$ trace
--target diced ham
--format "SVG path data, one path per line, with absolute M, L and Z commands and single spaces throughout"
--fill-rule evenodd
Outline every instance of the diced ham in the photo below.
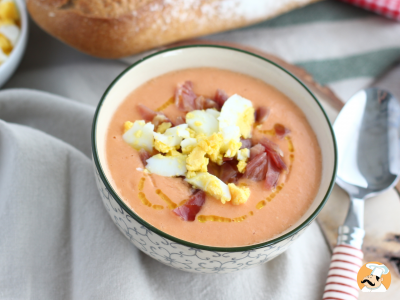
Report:
M 250 148 L 250 160 L 251 160 L 258 155 L 264 152 L 265 152 L 265 148 L 264 146 L 260 144 L 256 144 L 256 145 Z
M 152 110 L 146 106 L 142 104 L 139 104 L 138 103 L 137 108 L 143 119 L 147 122 L 149 122 L 153 120 L 159 113 L 156 112 Z
M 227 162 L 221 166 L 221 170 L 220 177 L 219 177 L 223 182 L 227 184 L 229 183 L 233 183 L 237 182 L 238 178 L 240 174 L 238 171 L 236 166 L 237 162 L 234 164 Z
M 195 99 L 194 104 L 195 109 L 200 110 L 211 108 L 215 108 L 215 109 L 219 110 L 219 106 L 215 101 L 208 98 L 203 97 L 205 96 L 200 96 Z
M 267 190 L 269 190 L 276 187 L 280 175 L 280 171 L 275 168 L 272 163 L 270 159 L 268 162 L 268 169 L 267 169 L 265 181 L 264 186 Z
M 213 108 L 217 110 L 220 110 L 220 108 L 219 104 L 215 101 L 211 99 L 207 98 L 206 99 L 206 100 L 204 104 L 204 109 L 209 109 Z
M 196 216 L 201 209 L 202 206 L 204 205 L 206 196 L 205 192 L 201 191 L 202 190 L 197 190 L 184 205 L 178 207 L 173 210 L 173 212 L 185 221 L 194 221 L 196 217 Z
M 175 104 L 178 109 L 187 112 L 191 111 L 195 109 L 195 101 L 197 97 L 193 90 L 193 83 L 190 81 L 186 81 L 183 83 L 178 85 L 175 92 Z
M 156 128 L 162 123 L 167 122 L 171 122 L 165 115 L 160 113 L 161 114 L 158 114 L 153 118 L 152 123 L 153 123 L 155 128 Z
M 262 123 L 266 121 L 267 120 L 270 113 L 270 109 L 264 106 L 262 106 L 258 108 L 255 113 L 255 121 L 258 123 Z
M 233 157 L 223 157 L 223 161 L 226 162 L 231 161 L 235 158 Z
M 272 163 L 279 171 L 283 170 L 287 170 L 287 166 L 286 165 L 282 159 L 283 153 L 279 146 L 268 139 L 264 137 L 260 142 L 265 148 L 269 158 L 272 162 Z
M 139 156 L 143 164 L 143 166 L 146 166 L 147 165 L 147 161 L 145 161 L 151 157 L 150 153 L 146 151 L 146 150 L 142 148 L 142 149 L 139 150 Z
M 247 178 L 254 181 L 259 181 L 264 180 L 267 169 L 267 165 L 268 161 L 266 152 L 264 152 L 259 154 L 249 161 L 246 167 L 246 170 L 243 176 L 245 178 Z
M 279 138 L 283 138 L 284 137 L 291 132 L 290 131 L 290 130 L 285 127 L 281 124 L 278 123 L 274 125 L 274 129 L 276 134 Z
M 138 104 L 137 108 L 143 119 L 147 122 L 152 122 L 155 126 L 155 128 L 159 127 L 157 126 L 164 122 L 171 122 L 165 115 L 164 113 L 160 112 L 153 111 L 153 110 L 142 104 Z
M 229 97 L 228 96 L 225 92 L 226 91 L 220 90 L 222 89 L 217 89 L 216 93 L 214 97 L 214 100 L 221 108 L 225 102 Z
M 184 117 L 180 116 L 178 116 L 175 120 L 175 122 L 173 122 L 173 126 L 176 126 L 186 123 L 186 121 Z
M 251 148 L 252 144 L 252 143 L 250 139 L 241 139 L 242 147 L 241 145 L 240 149 L 248 148 Z
M 207 169 L 208 173 L 209 173 L 217 177 L 221 176 L 220 175 L 220 168 L 221 170 L 220 166 L 215 163 L 211 161 L 210 161 L 208 165 L 207 164 Z

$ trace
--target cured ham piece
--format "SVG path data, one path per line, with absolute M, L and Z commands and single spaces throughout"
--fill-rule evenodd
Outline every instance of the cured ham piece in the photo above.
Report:
M 137 107 L 137 108 L 143 119 L 147 122 L 151 122 L 159 113 L 156 112 L 152 110 L 146 106 L 142 104 L 138 104 Z
M 148 165 L 147 164 L 147 158 L 148 160 L 151 156 L 151 154 L 144 149 L 143 148 L 139 150 L 139 156 L 144 166 Z
M 260 181 L 264 179 L 266 174 L 268 161 L 267 154 L 268 153 L 264 152 L 259 154 L 249 161 L 246 167 L 246 170 L 243 176 L 245 178 L 247 178 L 254 181 Z
M 152 123 L 153 123 L 155 128 L 157 128 L 161 123 L 168 122 L 172 122 L 163 114 L 158 114 L 153 118 Z
M 265 179 L 265 183 L 264 185 L 265 189 L 269 190 L 276 187 L 280 175 L 280 171 L 275 168 L 272 163 L 270 159 L 268 162 L 266 175 Z
M 229 183 L 233 183 L 237 182 L 238 178 L 240 174 L 238 171 L 236 166 L 231 164 L 231 163 L 226 162 L 228 163 L 224 163 L 221 167 L 221 172 L 219 177 L 223 182 L 227 184 Z
M 173 126 L 177 126 L 183 124 L 187 123 L 186 122 L 185 118 L 181 116 L 178 116 L 175 120 L 175 122 L 173 122 Z
M 248 148 L 251 148 L 252 144 L 252 143 L 250 139 L 241 139 L 242 147 L 241 145 L 240 149 Z
M 153 111 L 153 110 L 142 104 L 137 104 L 137 108 L 143 119 L 147 122 L 152 122 L 155 126 L 156 129 L 161 123 L 166 122 L 172 122 L 165 115 L 164 113 L 160 112 Z
M 270 113 L 270 109 L 264 106 L 262 106 L 258 108 L 255 113 L 255 121 L 258 123 L 262 123 L 266 121 L 267 120 Z
M 263 145 L 259 144 L 256 145 L 250 148 L 250 160 L 251 160 L 256 156 L 260 154 L 265 152 L 265 147 Z
M 175 92 L 175 104 L 178 109 L 187 112 L 191 111 L 195 109 L 195 100 L 196 100 L 198 96 L 194 93 L 193 88 L 193 83 L 190 81 L 186 81 L 183 83 L 178 85 Z
M 204 205 L 206 196 L 205 192 L 201 191 L 202 190 L 197 190 L 184 205 L 178 207 L 173 210 L 173 212 L 185 221 L 194 221 L 198 213 L 203 205 Z
M 195 109 L 200 110 L 212 108 L 214 108 L 218 110 L 220 109 L 219 105 L 213 100 L 208 98 L 205 98 L 204 96 L 200 96 L 196 98 L 194 102 Z
M 220 166 L 215 163 L 211 161 L 210 161 L 208 165 L 207 166 L 207 172 L 219 178 L 220 176 L 220 168 L 221 170 Z
M 226 91 L 220 90 L 222 89 L 217 89 L 216 93 L 214 97 L 214 100 L 221 108 L 225 102 L 229 97 L 228 96 L 225 92 Z
M 274 125 L 274 129 L 277 136 L 282 139 L 284 137 L 291 132 L 290 131 L 290 130 L 285 127 L 281 124 L 278 123 Z
M 269 158 L 272 162 L 272 163 L 279 171 L 283 170 L 287 170 L 287 166 L 286 165 L 282 159 L 283 153 L 279 146 L 266 138 L 263 138 L 260 142 L 265 148 Z

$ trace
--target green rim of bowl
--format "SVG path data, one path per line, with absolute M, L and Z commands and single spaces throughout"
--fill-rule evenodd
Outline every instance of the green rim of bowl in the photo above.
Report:
M 192 45 L 180 46 L 160 51 L 145 57 L 141 59 L 125 69 L 122 73 L 117 76 L 105 91 L 98 105 L 94 115 L 91 137 L 93 158 L 101 179 L 109 192 L 121 207 L 134 219 L 139 223 L 151 231 L 170 241 L 192 248 L 209 251 L 226 252 L 240 252 L 254 250 L 273 245 L 291 237 L 300 231 L 313 221 L 325 204 L 329 197 L 335 182 L 337 167 L 337 147 L 334 132 L 331 124 L 322 106 L 311 91 L 295 76 L 277 64 L 263 57 L 247 51 L 231 47 L 215 45 L 200 44 L 198 45 Z M 313 213 L 301 224 L 289 232 L 276 238 L 262 243 L 240 247 L 215 247 L 192 243 L 172 236 L 156 228 L 144 220 L 132 211 L 119 197 L 110 184 L 105 176 L 98 157 L 97 151 L 96 136 L 97 118 L 102 106 L 104 100 L 117 81 L 127 72 L 139 64 L 153 57 L 161 54 L 187 48 L 216 48 L 239 52 L 261 59 L 275 66 L 283 71 L 296 80 L 312 97 L 318 105 L 325 118 L 330 130 L 334 149 L 334 169 L 329 187 L 322 201 Z

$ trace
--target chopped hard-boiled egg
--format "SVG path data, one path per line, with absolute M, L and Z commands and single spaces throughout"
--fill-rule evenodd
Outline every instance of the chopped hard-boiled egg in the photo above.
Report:
M 209 158 L 205 158 L 206 152 L 202 147 L 196 146 L 190 153 L 187 157 L 186 162 L 186 166 L 187 170 L 192 172 L 188 176 L 193 176 L 194 174 L 193 172 L 207 172 L 207 166 L 209 162 Z
M 170 136 L 177 136 L 183 139 L 184 138 L 188 138 L 190 137 L 190 133 L 191 132 L 187 131 L 188 125 L 186 124 L 182 124 L 168 129 L 165 131 L 165 135 Z
M 180 145 L 181 147 L 182 153 L 187 154 L 191 152 L 197 144 L 198 143 L 196 138 L 187 138 L 183 140 Z
M 231 202 L 233 205 L 237 205 L 241 204 L 246 203 L 248 199 L 250 196 L 250 190 L 248 187 L 244 186 L 236 186 L 235 184 L 231 183 L 227 185 L 229 186 L 228 187 L 231 195 Z
M 239 162 L 238 163 L 237 167 L 239 172 L 244 173 L 245 169 L 247 165 L 247 161 L 250 156 L 250 150 L 247 148 L 243 148 L 245 149 L 240 149 L 237 154 L 237 158 Z
M 174 153 L 171 155 L 164 156 L 160 154 L 155 155 L 148 159 L 147 160 L 147 164 L 146 168 L 150 173 L 168 177 L 179 176 L 183 176 L 187 173 L 186 164 L 186 157 L 188 156 L 182 154 L 178 152 Z
M 224 157 L 229 159 L 236 157 L 238 161 L 237 167 L 239 171 L 244 174 L 250 154 L 249 148 L 240 149 L 242 145 L 241 137 L 249 138 L 254 124 L 254 109 L 250 101 L 238 95 L 232 95 L 224 104 L 220 112 L 214 109 L 194 110 L 186 114 L 186 124 L 181 124 L 173 127 L 169 121 L 161 122 L 154 133 L 154 124 L 137 121 L 133 123 L 128 121 L 124 125 L 124 140 L 138 150 L 143 148 L 150 152 L 154 148 L 161 153 L 147 159 L 147 165 L 144 171 L 168 177 L 177 176 L 185 176 L 187 182 L 200 189 L 224 203 L 230 201 L 235 205 L 245 203 L 251 194 L 248 187 L 237 186 L 233 184 L 226 184 L 217 177 L 208 172 L 208 165 L 210 160 L 220 165 L 224 164 Z
M 206 172 L 202 172 L 191 178 L 184 179 L 193 186 L 202 190 L 214 197 L 220 200 L 223 204 L 231 200 L 231 195 L 228 186 L 217 177 Z
M 127 132 L 131 127 L 132 129 L 133 123 L 134 122 L 127 121 L 124 123 L 124 133 Z
M 138 120 L 133 123 L 130 129 L 127 130 L 123 135 L 123 139 L 130 145 L 134 148 L 138 150 L 143 149 L 150 152 L 152 151 L 154 142 L 153 135 L 154 126 L 151 122 L 146 123 L 142 120 Z
M 172 126 L 173 125 L 169 122 L 164 122 L 162 123 L 158 126 L 156 131 L 161 134 L 166 133 L 164 132 Z
M 240 96 L 236 94 L 227 99 L 227 100 L 222 107 L 220 117 L 218 118 L 219 122 L 219 127 L 221 130 L 226 127 L 230 126 L 235 125 L 239 127 L 241 136 L 245 138 L 251 137 L 251 131 L 255 120 L 254 117 L 254 109 L 251 101 Z
M 210 114 L 214 116 L 214 117 L 218 119 L 219 115 L 220 117 L 220 112 L 215 109 L 206 109 L 205 111 Z
M 237 153 L 241 146 L 242 145 L 240 141 L 240 130 L 238 126 L 234 125 L 230 125 L 221 129 L 221 133 L 223 137 L 223 144 L 221 148 L 221 152 L 225 153 L 225 157 L 234 157 Z
M 196 134 L 205 134 L 207 137 L 219 131 L 219 126 L 217 118 L 214 115 L 203 110 L 195 110 L 186 114 L 186 122 L 190 128 L 196 132 Z
M 12 1 L 11 1 L 4 0 L 0 2 L 0 20 L 9 20 L 15 22 L 17 22 L 19 19 L 19 14 L 16 6 L 14 2 Z
M 220 154 L 220 150 L 223 143 L 223 138 L 221 134 L 213 133 L 215 134 L 213 134 L 207 138 L 201 139 L 198 144 L 198 146 L 202 148 L 204 150 L 211 160 L 217 163 L 222 163 L 222 154 Z
M 20 20 L 19 13 L 15 4 L 13 1 L 5 0 L 0 2 L 0 63 L 4 62 L 8 57 L 16 45 L 18 39 L 20 34 L 19 22 Z
M 20 31 L 19 27 L 14 24 L 1 24 L 0 22 L 0 33 L 8 39 L 13 47 L 15 47 L 16 44 L 19 36 Z
M 188 126 L 187 124 L 181 124 L 181 125 L 167 129 L 163 134 L 155 132 L 153 133 L 155 141 L 155 148 L 159 151 L 163 153 L 167 153 L 172 150 L 180 147 L 180 143 L 182 142 L 183 138 L 187 138 L 190 137 L 190 133 L 186 130 Z

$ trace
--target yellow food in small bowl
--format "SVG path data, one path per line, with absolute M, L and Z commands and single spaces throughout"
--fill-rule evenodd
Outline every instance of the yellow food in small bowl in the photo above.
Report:
M 0 3 L 0 65 L 8 58 L 15 46 L 18 40 L 20 33 L 20 15 L 17 8 L 16 4 L 12 1 L 8 0 L 2 0 Z

